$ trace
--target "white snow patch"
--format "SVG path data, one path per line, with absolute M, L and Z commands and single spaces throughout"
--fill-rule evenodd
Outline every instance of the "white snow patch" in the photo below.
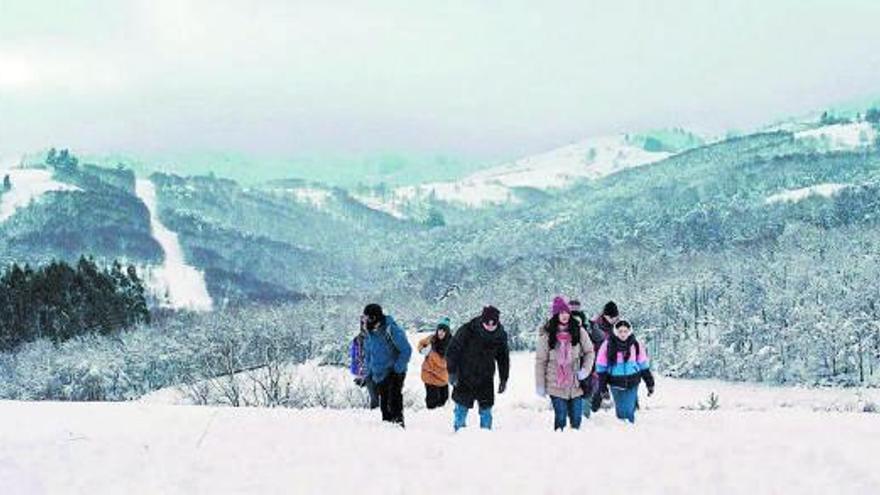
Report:
M 2 181 L 6 174 L 10 176 L 12 187 L 10 191 L 3 192 L 0 196 L 0 222 L 4 221 L 10 217 L 20 208 L 25 207 L 45 193 L 52 191 L 80 191 L 78 187 L 53 180 L 51 171 L 39 169 L 24 169 L 10 168 L 0 170 L 0 187 L 2 187 Z
M 375 195 L 353 195 L 352 197 L 369 208 L 377 211 L 385 213 L 399 219 L 406 219 L 407 217 L 405 213 L 401 210 L 401 202 L 393 198 L 387 200 Z
M 145 275 L 148 284 L 162 301 L 167 294 L 167 306 L 175 308 L 183 308 L 199 311 L 211 311 L 213 303 L 207 289 L 203 273 L 185 262 L 183 250 L 176 233 L 172 232 L 159 220 L 155 185 L 149 179 L 137 179 L 136 184 L 136 194 L 148 208 L 153 236 L 163 249 L 165 257 L 162 265 L 148 269 Z
M 779 193 L 774 194 L 766 198 L 765 203 L 772 204 L 782 202 L 797 202 L 812 196 L 820 196 L 828 199 L 849 186 L 845 184 L 830 183 L 826 183 L 808 187 L 784 191 Z
M 868 122 L 856 122 L 840 124 L 829 125 L 795 133 L 795 139 L 816 143 L 825 151 L 834 151 L 856 149 L 872 145 L 877 137 L 877 130 Z
M 853 397 L 865 391 L 849 389 L 831 391 L 766 387 L 658 378 L 654 397 L 641 396 L 636 425 L 621 423 L 606 409 L 585 420 L 580 431 L 553 432 L 549 400 L 534 396 L 534 354 L 514 353 L 509 391 L 496 397 L 493 432 L 479 431 L 475 409 L 470 412 L 468 429 L 452 433 L 452 404 L 436 410 L 406 409 L 407 430 L 381 423 L 378 410 L 285 409 L 189 407 L 139 403 L 104 403 L 0 402 L 0 482 L 7 493 L 427 493 L 549 493 L 553 480 L 570 480 L 559 493 L 576 493 L 588 478 L 590 490 L 602 493 L 878 493 L 880 486 L 875 454 L 880 448 L 877 414 L 832 412 L 810 407 L 831 397 Z M 407 391 L 425 396 L 417 373 L 422 358 L 415 353 L 407 375 Z M 692 410 L 711 390 L 718 394 L 721 408 L 715 411 Z M 589 477 L 572 470 L 572 462 L 595 469 Z
M 395 189 L 395 197 L 404 200 L 432 197 L 446 202 L 459 204 L 468 207 L 480 207 L 517 202 L 514 188 L 535 188 L 540 190 L 561 189 L 573 185 L 576 181 L 584 179 L 598 179 L 626 169 L 655 162 L 669 157 L 672 153 L 662 152 L 649 152 L 638 146 L 628 142 L 626 136 L 621 135 L 588 139 L 580 142 L 475 173 L 459 181 L 430 183 Z

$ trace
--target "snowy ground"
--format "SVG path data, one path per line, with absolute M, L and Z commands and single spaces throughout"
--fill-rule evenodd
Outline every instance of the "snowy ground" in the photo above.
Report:
M 175 395 L 166 392 L 136 403 L 48 403 L 0 402 L 0 485 L 4 494 L 33 493 L 429 493 L 758 493 L 877 493 L 880 489 L 875 453 L 880 449 L 880 414 L 829 411 L 861 410 L 880 399 L 879 391 L 778 388 L 659 378 L 655 397 L 643 397 L 637 425 L 622 424 L 604 410 L 586 422 L 581 431 L 552 432 L 550 406 L 533 393 L 533 354 L 514 354 L 510 390 L 497 400 L 494 432 L 485 432 L 473 427 L 453 434 L 450 405 L 441 410 L 407 409 L 405 431 L 380 423 L 378 411 L 354 410 L 227 408 L 159 404 Z M 407 380 L 409 392 L 422 394 L 417 370 L 422 357 L 414 354 Z M 713 390 L 720 397 L 720 410 L 698 410 Z

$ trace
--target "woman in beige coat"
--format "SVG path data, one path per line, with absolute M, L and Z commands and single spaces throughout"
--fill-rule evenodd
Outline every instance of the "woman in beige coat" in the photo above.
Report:
M 537 395 L 544 397 L 549 394 L 554 411 L 554 430 L 563 430 L 568 421 L 573 429 L 579 429 L 584 409 L 584 393 L 579 383 L 588 377 L 594 361 L 594 352 L 592 344 L 585 330 L 575 319 L 571 318 L 571 310 L 563 297 L 555 297 L 552 306 L 552 316 L 548 322 L 539 329 L 537 343 L 535 373 Z

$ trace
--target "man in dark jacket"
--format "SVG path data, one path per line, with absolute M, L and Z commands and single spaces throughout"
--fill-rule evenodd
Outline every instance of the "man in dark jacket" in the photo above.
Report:
M 374 382 L 383 421 L 389 421 L 404 426 L 402 390 L 408 363 L 411 355 L 411 347 L 404 332 L 390 315 L 385 315 L 378 304 L 369 304 L 365 308 L 362 316 L 367 332 L 364 342 L 364 359 L 366 371 L 366 379 Z
M 478 404 L 481 428 L 492 429 L 492 407 L 494 403 L 494 376 L 497 363 L 500 382 L 498 388 L 498 394 L 504 393 L 509 375 L 509 354 L 508 337 L 500 321 L 500 311 L 493 306 L 486 306 L 480 315 L 458 329 L 448 347 L 446 356 L 450 382 L 454 387 L 452 398 L 455 403 L 454 418 L 454 427 L 456 431 L 465 426 L 469 409 L 473 406 L 475 400 Z

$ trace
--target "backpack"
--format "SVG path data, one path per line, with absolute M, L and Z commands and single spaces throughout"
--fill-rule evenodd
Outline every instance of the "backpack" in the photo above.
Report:
M 386 321 L 386 323 L 381 331 L 381 334 L 388 344 L 392 351 L 393 360 L 396 361 L 400 353 L 400 351 L 393 339 L 391 335 L 389 330 L 389 326 Z

